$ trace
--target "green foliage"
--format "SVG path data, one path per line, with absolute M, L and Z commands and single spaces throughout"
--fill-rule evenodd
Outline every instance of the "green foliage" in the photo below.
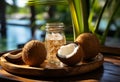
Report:
M 104 4 L 101 8 L 97 9 L 101 12 L 98 13 L 98 11 L 96 11 L 93 9 L 97 6 L 94 5 L 100 3 L 100 2 L 101 1 L 99 0 L 94 0 L 95 2 L 94 1 L 92 8 L 91 6 L 91 10 L 89 18 L 89 27 L 92 31 L 94 33 L 99 36 L 99 38 L 101 42 L 101 44 L 104 44 L 106 40 L 107 35 L 110 28 L 110 26 L 112 22 L 114 19 L 114 17 L 119 8 L 120 1 L 118 0 L 105 0 L 104 3 Z M 107 20 L 107 25 L 104 32 L 103 32 L 102 36 L 98 35 L 98 30 L 100 27 L 100 23 L 104 18 L 104 14 L 107 14 L 105 13 L 109 14 Z M 94 21 L 95 25 L 94 26 L 91 24 L 93 21 L 93 19 L 94 15 L 92 14 L 94 14 L 97 13 L 97 19 Z M 97 2 L 98 1 L 99 1 L 99 2 Z
M 109 18 L 107 26 L 103 34 L 103 36 L 101 40 L 101 44 L 104 44 L 105 41 L 108 33 L 108 31 L 112 22 L 114 19 L 113 19 L 116 13 L 120 7 L 119 8 L 120 3 L 120 0 L 114 0 L 113 3 L 114 3 L 113 7 L 113 11 L 110 15 L 110 18 Z
M 98 30 L 100 25 L 100 23 L 102 20 L 102 18 L 104 14 L 107 10 L 108 13 L 107 9 L 112 6 L 112 11 L 110 15 L 109 16 L 108 20 L 107 27 L 106 27 L 104 32 L 100 39 L 102 45 L 103 44 L 105 43 L 105 40 L 107 36 L 110 26 L 114 16 L 115 16 L 116 11 L 119 9 L 120 1 L 120 0 L 106 0 L 104 1 L 104 5 L 101 7 L 97 4 L 100 4 L 100 0 L 90 0 L 92 1 L 91 3 L 91 7 L 87 6 L 88 5 L 87 0 L 68 0 L 71 11 L 72 18 L 73 22 L 74 30 L 74 37 L 76 38 L 80 33 L 87 32 L 91 32 L 95 34 L 99 37 L 101 36 L 98 34 Z M 94 20 L 94 16 L 96 16 L 95 22 Z M 88 17 L 89 14 L 89 19 Z M 93 24 L 94 21 L 94 26 Z M 90 12 L 89 10 L 90 8 Z
M 74 27 L 74 41 L 76 37 L 81 33 L 85 32 L 89 32 L 88 22 L 88 18 L 89 12 L 88 13 L 89 9 L 87 7 L 87 0 L 68 0 L 69 5 L 71 12 L 73 25 Z
M 65 34 L 66 38 L 66 41 L 74 41 L 73 34 Z
M 90 1 L 86 0 L 29 0 L 28 5 L 37 5 L 35 4 L 40 5 L 66 5 L 68 4 L 69 6 L 72 19 L 74 35 L 74 39 L 80 34 L 84 32 L 91 32 L 95 34 L 100 38 L 101 44 L 104 44 L 105 42 L 105 40 L 107 36 L 111 23 L 118 14 L 116 16 L 116 12 L 118 11 L 120 3 L 120 0 L 88 0 Z M 107 20 L 108 20 L 107 25 L 103 34 L 102 35 L 102 36 L 98 34 L 98 31 L 100 27 L 100 23 L 103 19 L 104 18 L 104 14 L 107 14 L 105 13 L 110 13 Z M 66 11 L 63 6 L 59 6 L 58 9 L 58 11 L 62 12 Z M 62 17 L 64 18 L 65 16 Z M 61 19 L 63 20 L 65 19 Z
M 67 4 L 67 0 L 29 0 L 28 3 L 29 6 L 34 5 L 66 5 Z

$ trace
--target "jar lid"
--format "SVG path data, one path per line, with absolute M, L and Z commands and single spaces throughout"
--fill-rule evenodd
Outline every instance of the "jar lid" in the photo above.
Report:
M 46 23 L 46 28 L 53 27 L 64 27 L 64 24 L 62 23 Z
M 61 23 L 57 22 L 59 23 L 53 22 L 55 23 L 46 23 L 46 30 L 64 30 L 64 23 L 59 22 Z

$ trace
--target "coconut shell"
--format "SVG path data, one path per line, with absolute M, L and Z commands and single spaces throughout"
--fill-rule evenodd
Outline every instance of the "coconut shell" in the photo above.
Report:
M 25 44 L 24 48 L 23 46 L 22 54 L 23 52 L 22 57 L 22 58 L 25 63 L 26 64 L 32 66 L 40 66 L 40 64 L 42 64 L 46 58 L 47 54 L 47 52 L 44 44 L 41 42 L 37 40 L 32 40 Z
M 80 62 L 82 60 L 83 56 L 83 54 L 84 54 L 81 46 L 79 45 L 78 44 L 79 47 L 76 53 L 72 56 L 68 58 L 65 58 L 59 57 L 58 53 L 57 55 L 58 59 L 63 63 L 69 66 L 73 66 Z
M 96 37 L 97 36 L 91 33 L 83 33 L 81 34 L 76 38 L 75 42 L 79 43 L 82 47 L 84 52 L 84 58 L 87 59 L 95 57 L 100 51 L 100 44 L 99 39 Z

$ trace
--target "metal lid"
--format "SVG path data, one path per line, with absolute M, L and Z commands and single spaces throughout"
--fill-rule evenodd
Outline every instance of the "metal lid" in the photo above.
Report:
M 46 23 L 46 28 L 53 27 L 64 27 L 64 24 L 62 23 Z
M 48 30 L 50 31 L 54 31 L 57 30 L 55 31 L 60 30 L 64 30 L 64 24 L 62 23 L 46 23 L 46 31 L 48 31 Z

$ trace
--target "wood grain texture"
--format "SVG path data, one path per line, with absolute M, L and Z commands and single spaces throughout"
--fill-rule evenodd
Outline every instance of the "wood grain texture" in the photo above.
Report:
M 5 56 L 1 56 L 0 58 L 0 62 L 3 69 L 11 73 L 16 74 L 22 75 L 35 76 L 39 76 L 54 77 L 60 77 L 69 76 L 81 74 L 89 72 L 94 70 L 98 68 L 103 65 L 104 59 L 103 55 L 100 53 L 93 59 L 93 60 L 87 63 L 83 64 L 79 64 L 73 67 L 66 66 L 59 68 L 45 68 L 35 67 L 31 67 L 27 65 L 20 65 L 8 62 L 4 57 Z M 14 51 L 15 54 L 17 51 Z M 12 52 L 8 52 L 6 53 L 10 53 Z
M 110 47 L 102 45 L 100 47 L 100 52 L 102 53 L 106 53 L 111 54 L 120 55 L 120 48 L 116 47 Z

